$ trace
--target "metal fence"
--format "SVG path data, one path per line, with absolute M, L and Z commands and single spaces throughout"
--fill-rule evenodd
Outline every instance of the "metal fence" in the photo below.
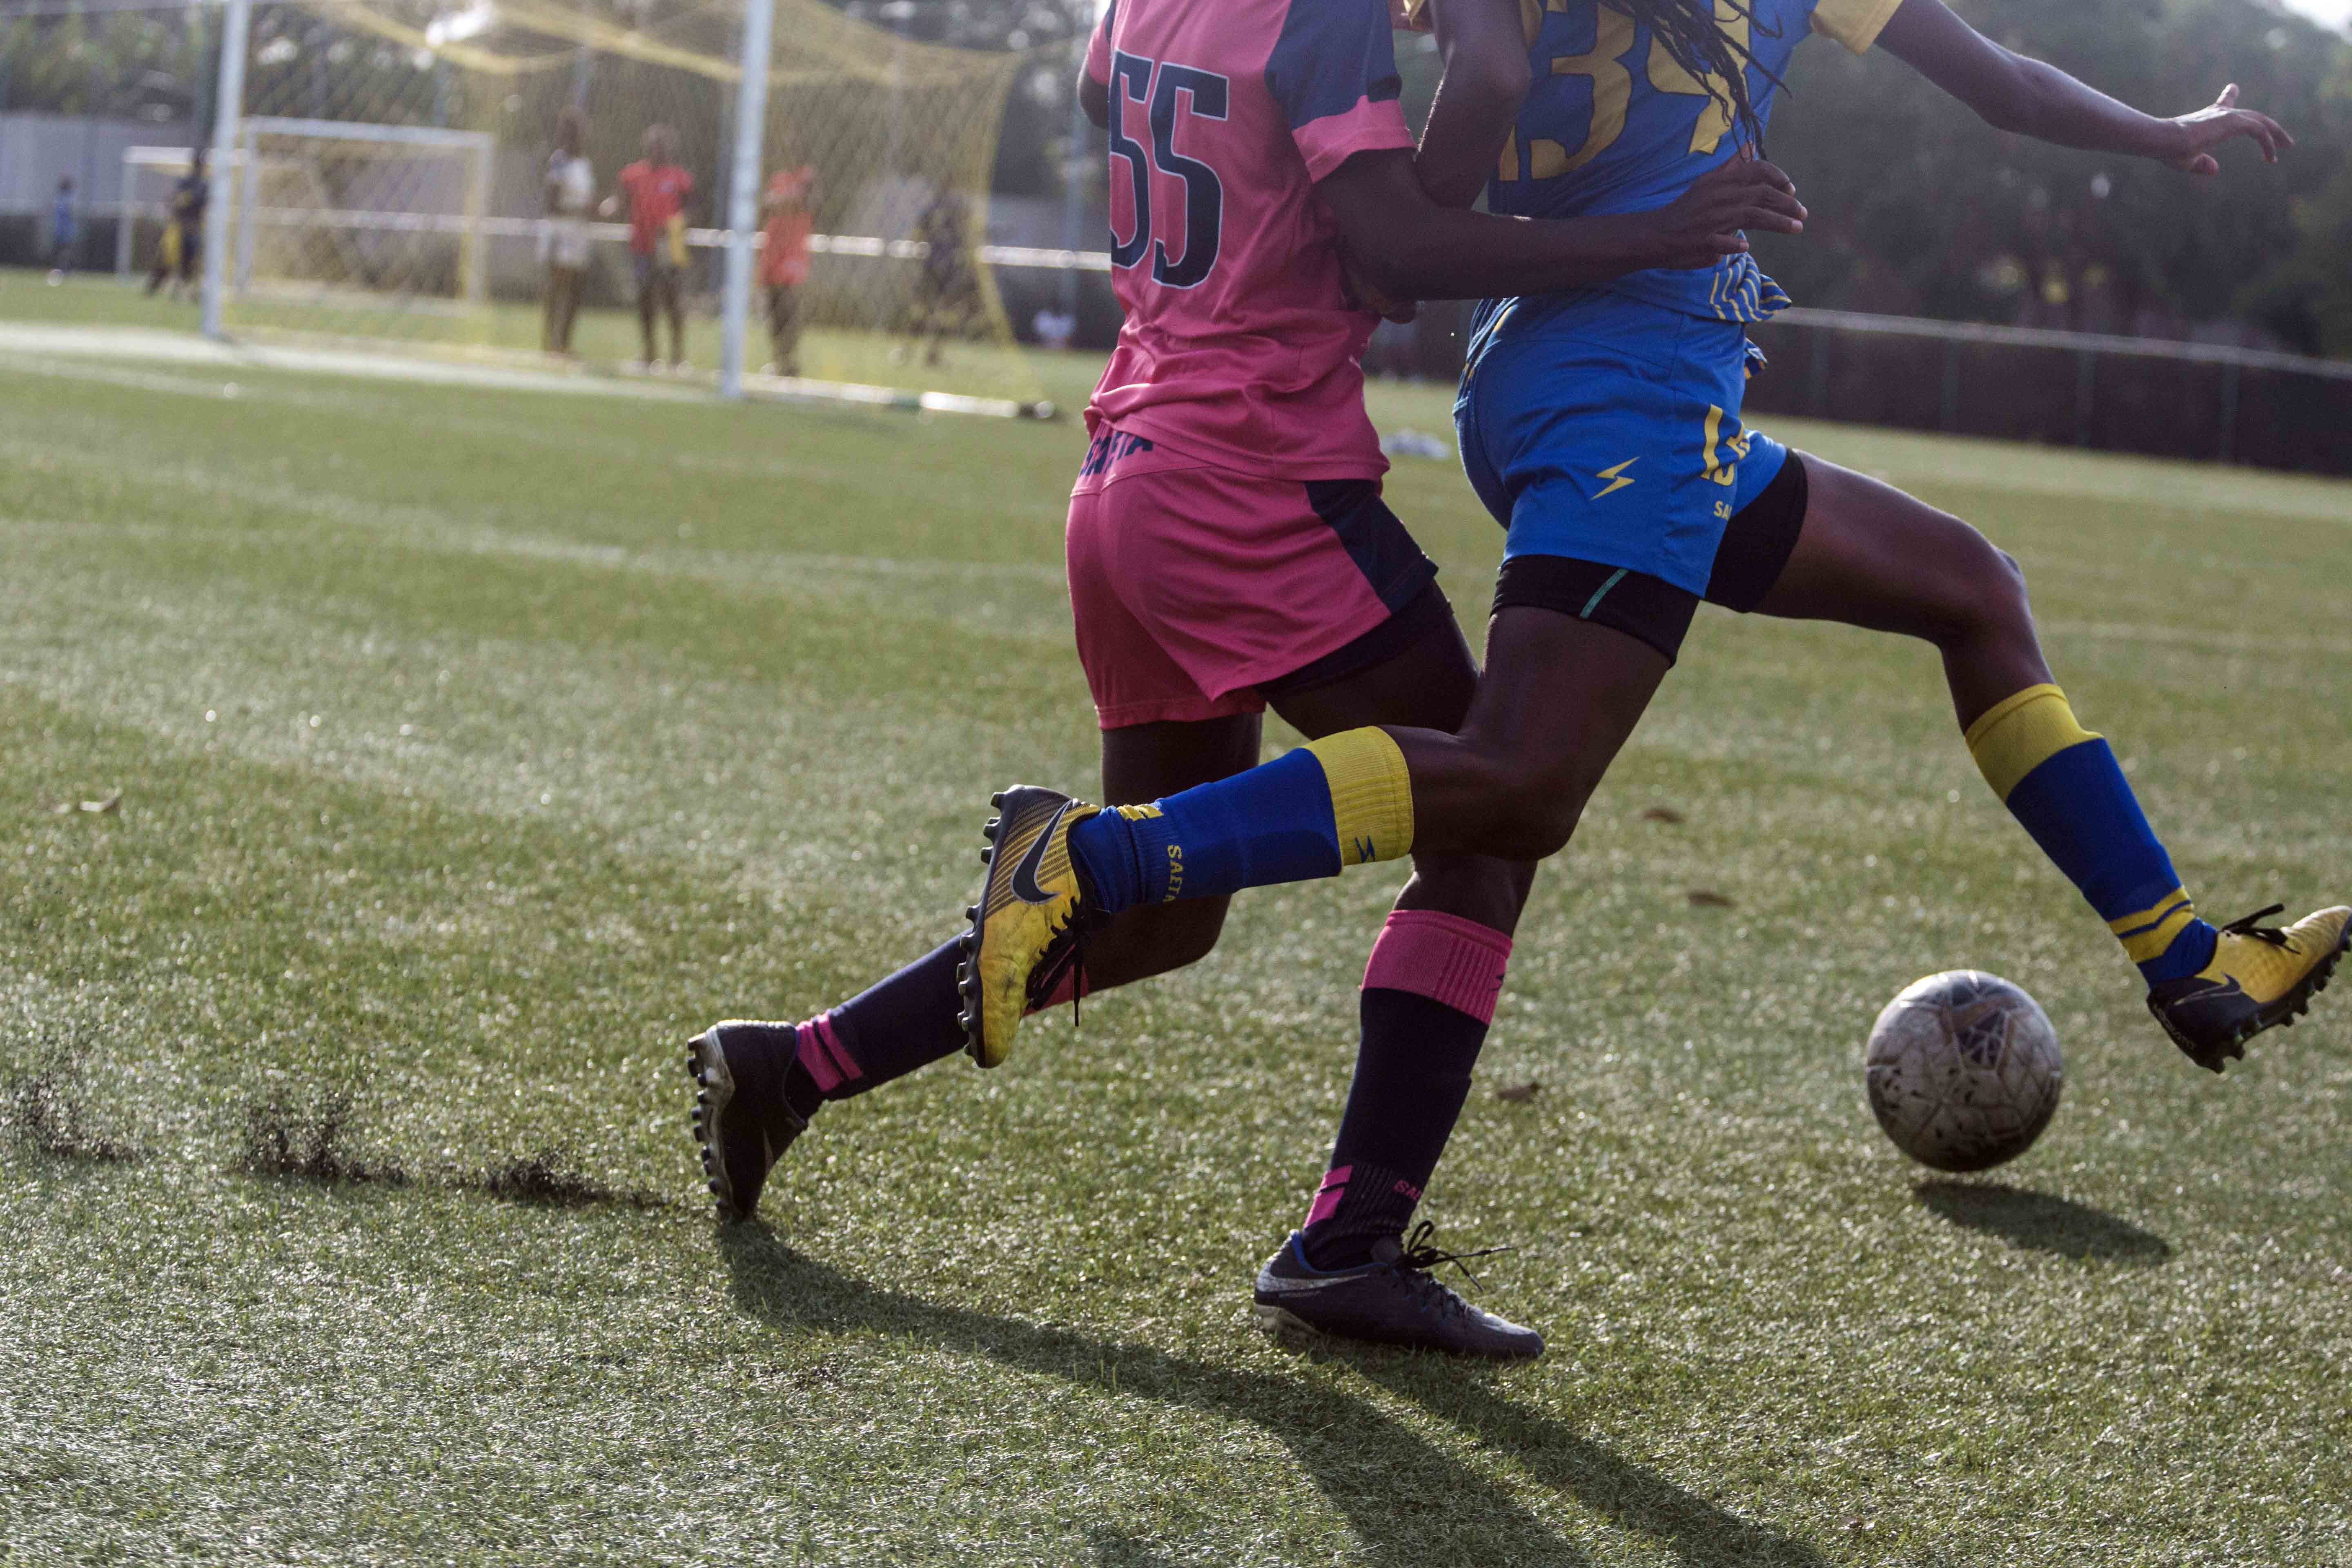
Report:
M 1748 385 L 1748 406 L 1759 411 L 2114 451 L 2234 462 L 2275 468 L 2352 476 L 2352 363 L 2232 346 L 1884 317 L 1799 308 L 1753 331 L 1772 363 Z
M 1746 405 L 1759 416 L 1779 415 L 2352 477 L 2352 363 L 2234 346 L 1984 325 L 1797 308 L 1749 331 L 1770 362 L 1747 386 Z M 1459 375 L 1470 306 L 1448 302 L 1426 306 L 1412 327 L 1383 326 L 1367 354 L 1367 368 L 1378 374 L 1446 382 Z

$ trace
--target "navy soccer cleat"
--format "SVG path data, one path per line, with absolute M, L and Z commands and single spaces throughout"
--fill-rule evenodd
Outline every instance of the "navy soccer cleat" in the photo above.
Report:
M 709 1186 L 721 1220 L 750 1219 L 773 1163 L 806 1128 L 821 1100 L 797 1061 L 798 1031 L 792 1024 L 730 1020 L 713 1026 L 688 1044 L 687 1068 L 698 1086 L 692 1122 Z
M 1433 1225 L 1424 1220 L 1406 1241 L 1388 1237 L 1374 1243 L 1371 1263 L 1333 1272 L 1316 1269 L 1305 1260 L 1301 1235 L 1295 1231 L 1258 1274 L 1254 1298 L 1256 1319 L 1269 1331 L 1305 1330 L 1335 1337 L 1477 1357 L 1525 1360 L 1539 1356 L 1546 1346 L 1541 1333 L 1477 1308 L 1433 1275 L 1433 1268 L 1486 1254 L 1450 1255 L 1426 1245 Z

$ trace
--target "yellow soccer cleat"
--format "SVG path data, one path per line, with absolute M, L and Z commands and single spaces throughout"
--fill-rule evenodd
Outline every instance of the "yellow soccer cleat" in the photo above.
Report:
M 2312 997 L 2324 988 L 2352 936 L 2352 908 L 2338 906 L 2316 911 L 2282 931 L 2254 923 L 2284 909 L 2275 904 L 2222 927 L 2210 962 L 2198 973 L 2158 984 L 2148 992 L 2147 1006 L 2176 1044 L 2197 1064 L 2219 1074 L 2229 1058 L 2243 1058 L 2245 1040 L 2275 1025 L 2289 1023 L 2307 1010 Z
M 981 1068 L 992 1068 L 1003 1061 L 1029 1003 L 1031 975 L 1073 937 L 1081 921 L 1084 893 L 1069 854 L 1070 830 L 1102 808 L 1039 786 L 1016 786 L 992 797 L 1002 815 L 990 820 L 984 830 L 992 847 L 982 853 L 990 867 L 979 903 L 966 910 L 973 926 L 962 942 L 965 957 L 957 975 L 965 1008 L 961 1016 L 968 1052 Z

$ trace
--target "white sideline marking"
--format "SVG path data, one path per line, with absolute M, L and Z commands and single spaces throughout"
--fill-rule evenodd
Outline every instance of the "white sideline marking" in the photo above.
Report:
M 0 322 L 0 353 L 137 361 L 232 369 L 277 371 L 499 390 L 582 394 L 675 402 L 719 402 L 717 392 L 709 385 L 664 380 L 655 375 L 602 374 L 586 368 L 539 369 L 424 356 L 243 342 L 222 342 L 195 334 L 148 328 L 65 326 Z M 1053 405 L 929 391 L 748 374 L 745 386 L 761 401 L 811 402 L 1002 417 L 1051 417 Z

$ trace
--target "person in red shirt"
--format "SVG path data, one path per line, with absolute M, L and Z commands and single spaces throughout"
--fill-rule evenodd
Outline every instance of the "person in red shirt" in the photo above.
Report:
M 771 373 L 784 376 L 798 376 L 797 353 L 801 326 L 797 291 L 808 279 L 810 246 L 817 197 L 814 170 L 806 165 L 772 174 L 762 202 L 767 215 L 760 277 L 765 290 L 772 352 Z
M 676 136 L 670 127 L 658 123 L 646 128 L 641 142 L 645 157 L 619 171 L 619 195 L 606 202 L 608 215 L 621 200 L 626 203 L 631 231 L 630 243 L 636 284 L 645 368 L 650 369 L 656 361 L 656 312 L 665 313 L 669 322 L 672 368 L 686 370 L 682 281 L 687 260 L 686 205 L 694 189 L 693 175 L 675 160 Z

